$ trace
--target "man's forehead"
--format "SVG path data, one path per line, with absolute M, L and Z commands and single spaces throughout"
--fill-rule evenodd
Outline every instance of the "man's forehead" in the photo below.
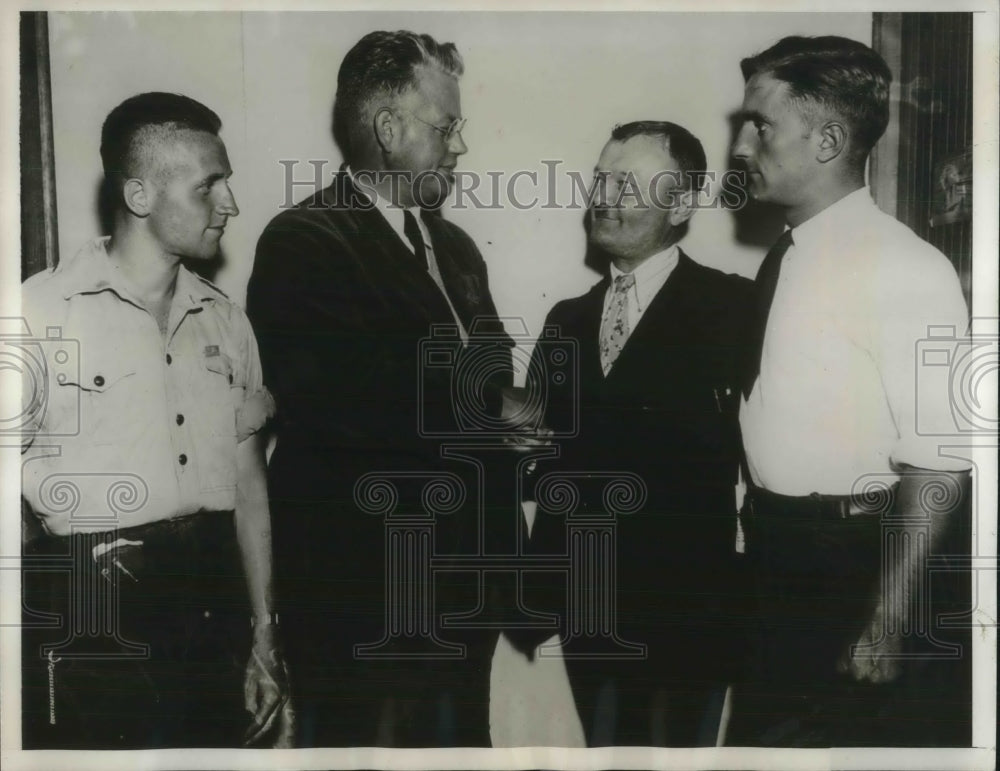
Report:
M 186 170 L 229 173 L 231 169 L 224 144 L 219 137 L 208 132 L 188 129 L 176 129 L 159 133 L 143 146 L 143 152 L 161 173 L 167 171 L 178 173 Z
M 758 107 L 770 106 L 783 103 L 787 100 L 790 94 L 790 86 L 787 82 L 777 78 L 770 72 L 762 72 L 752 76 L 746 84 L 744 98 L 744 105 Z
M 459 117 L 460 107 L 460 92 L 457 78 L 438 67 L 429 65 L 419 65 L 414 69 L 413 86 L 402 94 L 401 98 L 415 108 L 425 104 L 432 106 L 451 117 Z
M 672 168 L 676 165 L 669 151 L 669 141 L 663 138 L 641 134 L 624 140 L 612 139 L 606 144 L 598 162 L 597 170 L 626 170 L 656 166 L 660 168 Z

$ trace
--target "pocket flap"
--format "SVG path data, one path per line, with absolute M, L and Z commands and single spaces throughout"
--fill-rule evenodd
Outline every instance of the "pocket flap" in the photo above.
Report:
M 88 391 L 102 392 L 107 390 L 123 379 L 135 375 L 135 369 L 117 360 L 107 359 L 108 360 L 83 361 L 81 368 L 57 373 L 56 380 L 62 386 L 72 385 Z
M 233 369 L 230 358 L 225 354 L 220 352 L 210 355 L 206 355 L 204 359 L 206 369 L 210 371 L 225 377 L 231 385 L 233 382 Z

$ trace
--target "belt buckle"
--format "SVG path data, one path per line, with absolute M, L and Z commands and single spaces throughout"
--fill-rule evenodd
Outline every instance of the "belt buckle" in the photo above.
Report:
M 850 518 L 850 497 L 845 497 L 824 495 L 815 491 L 808 495 L 812 500 L 815 507 L 815 511 L 819 519 L 833 519 L 844 520 Z

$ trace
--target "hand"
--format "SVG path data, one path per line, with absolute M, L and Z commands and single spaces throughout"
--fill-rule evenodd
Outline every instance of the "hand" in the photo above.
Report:
M 850 645 L 845 649 L 837 663 L 837 672 L 848 675 L 857 682 L 869 682 L 875 684 L 889 683 L 897 679 L 901 673 L 901 664 L 902 638 L 898 633 L 890 635 L 885 630 L 885 620 L 880 610 L 875 615 L 855 644 L 855 651 L 852 656 Z
M 502 444 L 517 453 L 527 453 L 533 449 L 551 445 L 553 432 L 541 423 L 542 415 L 537 405 L 529 406 L 529 393 L 527 388 L 506 387 L 501 389 L 502 399 L 501 420 L 504 425 Z
M 553 433 L 550 429 L 543 427 L 537 428 L 522 428 L 506 433 L 503 438 L 504 445 L 516 452 L 524 453 L 534 448 L 548 446 L 552 444 Z
M 294 742 L 295 714 L 289 700 L 289 691 L 287 666 L 276 640 L 272 625 L 263 625 L 255 628 L 254 642 L 247 665 L 244 683 L 244 706 L 252 716 L 252 721 L 244 736 L 244 746 L 251 746 L 259 742 L 265 737 L 273 734 L 271 747 L 292 747 Z

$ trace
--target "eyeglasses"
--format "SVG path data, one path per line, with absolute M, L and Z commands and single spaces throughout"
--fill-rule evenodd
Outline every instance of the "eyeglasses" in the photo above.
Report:
M 408 112 L 413 118 L 441 134 L 445 142 L 448 143 L 458 135 L 460 135 L 466 124 L 467 118 L 456 118 L 446 127 L 441 127 L 429 122 L 423 120 L 411 112 Z

